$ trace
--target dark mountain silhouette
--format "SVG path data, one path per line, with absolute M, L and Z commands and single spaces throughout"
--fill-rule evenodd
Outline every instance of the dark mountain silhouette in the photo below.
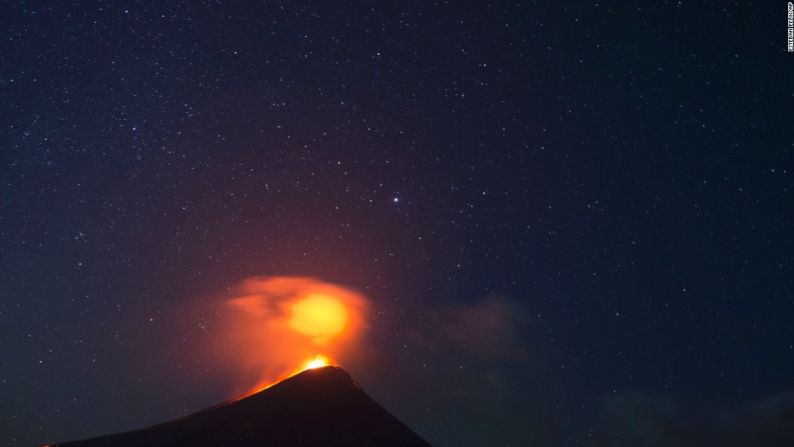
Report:
M 261 446 L 392 446 L 394 447 L 430 445 L 370 398 L 343 369 L 331 366 L 305 371 L 262 391 L 234 402 L 222 404 L 179 419 L 139 430 L 78 441 L 54 444 L 61 447 L 128 446 L 222 446 L 226 447 Z

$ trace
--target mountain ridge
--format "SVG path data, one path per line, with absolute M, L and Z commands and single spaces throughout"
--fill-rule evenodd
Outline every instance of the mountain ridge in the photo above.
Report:
M 82 440 L 51 444 L 60 447 L 89 447 L 108 446 L 121 447 L 147 445 L 155 447 L 162 446 L 187 445 L 203 447 L 298 446 L 335 447 L 347 446 L 426 447 L 430 445 L 366 394 L 344 369 L 333 365 L 304 371 L 250 396 L 219 404 L 183 417 L 141 429 Z

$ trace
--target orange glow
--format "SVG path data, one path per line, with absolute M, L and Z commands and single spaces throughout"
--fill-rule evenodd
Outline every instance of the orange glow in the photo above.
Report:
M 317 355 L 317 356 L 305 363 L 303 371 L 304 370 L 321 368 L 322 367 L 329 366 L 329 361 L 327 357 L 321 355 Z
M 336 362 L 360 350 L 357 346 L 367 326 L 366 319 L 368 304 L 365 297 L 347 288 L 312 278 L 296 277 L 251 277 L 232 289 L 223 306 L 211 309 L 218 317 L 218 323 L 212 329 L 212 349 L 207 352 L 212 362 L 225 379 L 237 384 L 237 392 L 248 389 L 244 396 L 257 392 L 305 370 L 330 365 L 332 357 Z
M 321 345 L 327 343 L 330 339 L 343 331 L 347 320 L 347 310 L 343 304 L 333 296 L 314 294 L 301 299 L 291 306 L 292 316 L 289 322 L 290 327 L 300 333 L 310 337 L 316 343 Z

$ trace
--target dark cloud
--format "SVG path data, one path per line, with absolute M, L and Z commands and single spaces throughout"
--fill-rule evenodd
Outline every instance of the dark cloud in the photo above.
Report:
M 432 444 L 441 446 L 532 445 L 536 446 L 559 445 L 560 435 L 553 421 L 558 411 L 557 404 L 561 387 L 551 373 L 550 362 L 540 339 L 537 319 L 527 306 L 505 296 L 486 296 L 465 304 L 451 305 L 437 310 L 432 320 L 406 327 L 404 350 L 399 357 L 381 358 L 370 363 L 370 370 L 362 374 L 362 384 L 373 383 L 373 389 L 398 390 L 410 406 L 400 405 L 384 393 L 377 396 L 390 409 L 409 420 L 420 421 L 416 427 Z M 373 368 L 378 368 L 376 377 L 371 377 Z
M 742 405 L 723 405 L 687 402 L 669 397 L 652 397 L 638 393 L 620 394 L 604 399 L 602 411 L 602 423 L 596 434 L 597 445 L 612 446 L 649 446 L 668 447 L 711 446 L 736 447 L 781 447 L 794 445 L 794 391 L 787 391 Z
M 526 346 L 522 344 L 519 335 L 522 331 L 529 328 L 531 324 L 531 318 L 527 309 L 505 297 L 497 296 L 489 296 L 474 304 L 457 306 L 447 309 L 441 313 L 440 322 L 440 335 L 448 342 L 473 354 L 485 359 L 501 359 L 509 357 L 516 359 L 526 360 L 527 354 Z

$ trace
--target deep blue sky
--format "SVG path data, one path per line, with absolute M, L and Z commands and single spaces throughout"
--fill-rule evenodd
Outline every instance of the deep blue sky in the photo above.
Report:
M 789 440 L 794 393 L 793 203 L 792 55 L 785 53 L 785 2 L 566 2 L 334 2 L 57 2 L 5 2 L 0 12 L 0 445 L 23 445 L 91 436 L 167 420 L 226 398 L 226 383 L 206 384 L 213 365 L 187 365 L 179 375 L 167 368 L 163 344 L 181 343 L 195 350 L 197 325 L 179 310 L 200 296 L 213 296 L 250 275 L 309 275 L 364 291 L 373 302 L 372 356 L 346 366 L 370 394 L 434 445 L 684 445 L 688 442 L 757 445 L 764 439 Z

